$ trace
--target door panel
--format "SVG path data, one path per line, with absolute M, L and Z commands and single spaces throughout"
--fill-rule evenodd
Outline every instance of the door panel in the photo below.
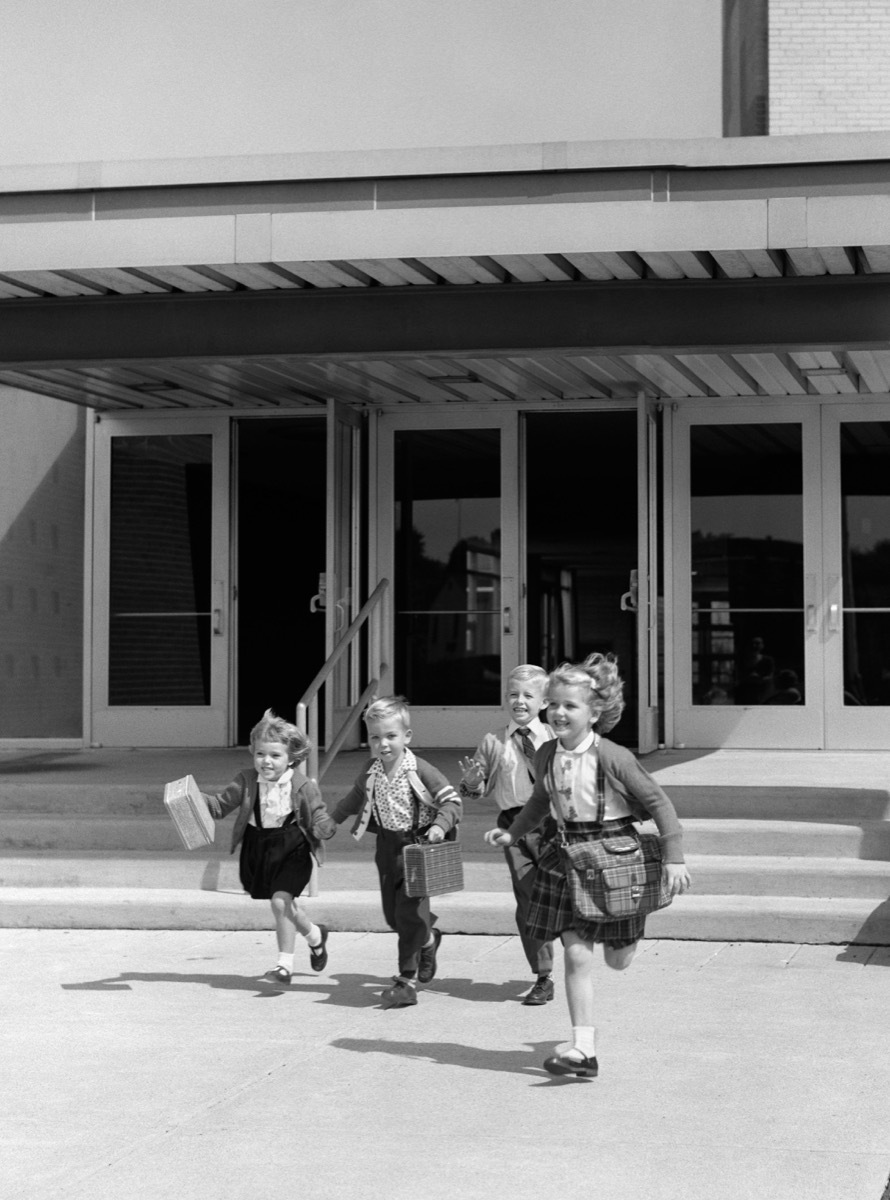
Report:
M 419 745 L 474 745 L 489 719 L 495 721 L 500 713 L 505 672 L 518 662 L 520 623 L 515 584 L 518 573 L 518 497 L 517 422 L 516 413 L 430 412 L 382 415 L 379 422 L 378 445 L 380 458 L 378 526 L 380 574 L 394 580 L 394 687 L 411 701 Z
M 890 749 L 890 406 L 871 404 L 825 407 L 823 422 L 823 461 L 825 506 L 826 584 L 822 632 L 826 673 L 825 692 L 826 745 L 830 748 Z
M 225 745 L 227 741 L 228 657 L 228 426 L 225 419 L 103 419 L 96 429 L 95 510 L 98 514 L 94 559 L 93 698 L 93 741 L 111 745 Z
M 676 415 L 674 443 L 674 512 L 673 533 L 675 650 L 673 688 L 675 741 L 690 746 L 819 747 L 822 743 L 822 673 L 816 595 L 822 576 L 818 408 L 787 406 L 692 407 Z
M 361 607 L 359 592 L 360 562 L 359 493 L 361 415 L 334 400 L 328 400 L 327 431 L 326 582 L 325 615 L 325 659 L 329 656 Z M 325 705 L 324 743 L 328 745 L 342 725 L 366 681 L 359 678 L 360 667 L 358 644 L 339 660 L 324 691 Z M 348 749 L 357 746 L 361 735 L 361 725 L 356 725 L 344 747 Z

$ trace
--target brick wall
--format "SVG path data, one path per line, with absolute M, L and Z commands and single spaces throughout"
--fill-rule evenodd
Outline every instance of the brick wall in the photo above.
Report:
M 890 4 L 885 0 L 769 0 L 769 133 L 775 135 L 890 130 Z

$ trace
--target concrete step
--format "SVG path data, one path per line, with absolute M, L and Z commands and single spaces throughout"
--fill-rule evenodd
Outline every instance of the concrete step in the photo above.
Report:
M 847 788 L 781 785 L 769 786 L 670 784 L 669 794 L 681 818 L 716 818 L 848 821 L 890 819 L 890 790 L 875 788 Z M 7 814 L 36 814 L 114 816 L 164 816 L 162 783 L 124 783 L 66 784 L 42 782 L 31 783 L 18 779 L 0 778 L 0 812 Z M 466 816 L 490 820 L 493 810 L 488 802 L 470 801 L 465 806 Z M 347 790 L 341 784 L 323 785 L 322 791 L 328 804 L 334 804 Z M 220 791 L 228 780 L 202 781 L 203 790 L 211 792 Z
M 688 940 L 890 945 L 890 902 L 861 899 L 828 899 L 686 895 L 647 920 L 648 938 Z M 1 927 L 271 930 L 269 906 L 231 893 L 170 889 L 107 888 L 5 888 L 0 913 Z M 515 932 L 512 897 L 506 892 L 463 892 L 435 898 L 434 904 L 443 932 L 510 935 Z M 309 914 L 336 931 L 386 931 L 376 894 L 366 890 L 328 891 L 305 902 Z
M 79 854 L 49 851 L 35 854 L 0 853 L 0 887 L 57 888 L 119 888 L 240 891 L 237 857 L 172 851 L 156 852 L 86 852 Z M 890 893 L 890 862 L 849 858 L 809 858 L 774 856 L 690 855 L 688 861 L 696 895 L 746 895 L 885 899 Z M 319 872 L 319 887 L 324 891 L 377 890 L 377 873 L 370 855 L 359 858 L 331 858 Z M 465 889 L 471 892 L 508 892 L 510 880 L 500 855 L 490 853 L 481 855 L 464 854 Z
M 684 844 L 687 854 L 714 855 L 755 855 L 858 858 L 890 861 L 890 821 L 867 820 L 845 823 L 805 820 L 794 821 L 693 818 L 684 820 Z M 107 816 L 84 815 L 74 818 L 43 813 L 5 814 L 0 822 L 0 849 L 23 852 L 43 850 L 170 851 L 182 848 L 174 828 L 165 813 L 159 816 Z M 460 828 L 465 851 L 487 853 L 482 835 L 492 824 L 487 815 L 468 818 Z M 358 847 L 342 830 L 331 845 L 350 853 L 367 854 L 365 847 Z M 215 853 L 226 853 L 230 839 L 230 820 L 217 827 Z

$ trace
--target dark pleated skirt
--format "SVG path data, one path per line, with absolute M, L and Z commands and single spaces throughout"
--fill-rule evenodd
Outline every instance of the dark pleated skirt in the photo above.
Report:
M 294 826 L 271 829 L 260 829 L 248 824 L 241 847 L 239 869 L 242 887 L 253 899 L 270 899 L 275 892 L 284 892 L 298 897 L 309 883 L 313 865 L 309 844 L 300 830 Z
M 546 941 L 552 940 L 567 931 L 572 931 L 585 941 L 606 944 L 617 949 L 634 943 L 643 936 L 645 928 L 645 916 L 634 916 L 618 919 L 586 920 L 577 916 L 572 907 L 568 886 L 557 844 L 553 842 L 548 845 L 537 864 L 526 925 L 526 933 L 531 937 Z M 605 821 L 601 826 L 583 830 L 568 828 L 566 832 L 567 839 L 573 841 L 584 840 L 627 831 L 628 824 L 626 820 Z

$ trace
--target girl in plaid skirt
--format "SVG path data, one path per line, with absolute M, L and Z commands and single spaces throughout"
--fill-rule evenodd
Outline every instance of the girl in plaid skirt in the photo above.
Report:
M 601 736 L 616 725 L 624 708 L 623 685 L 614 655 L 591 654 L 582 665 L 563 664 L 549 675 L 547 718 L 558 739 L 541 747 L 536 755 L 534 792 L 508 830 L 493 829 L 485 836 L 489 844 L 507 846 L 536 827 L 553 808 L 569 842 L 628 835 L 634 822 L 654 818 L 662 842 L 664 881 L 673 896 L 684 892 L 692 885 L 682 854 L 682 831 L 673 806 L 666 794 L 629 751 Z M 645 916 L 590 921 L 580 918 L 573 910 L 558 847 L 553 843 L 538 861 L 527 925 L 528 935 L 543 939 L 561 937 L 565 950 L 565 984 L 573 1035 L 572 1048 L 545 1060 L 544 1067 L 550 1074 L 594 1077 L 598 1072 L 595 1043 L 593 977 L 594 945 L 602 942 L 605 963 L 616 971 L 628 968 L 644 931 Z

